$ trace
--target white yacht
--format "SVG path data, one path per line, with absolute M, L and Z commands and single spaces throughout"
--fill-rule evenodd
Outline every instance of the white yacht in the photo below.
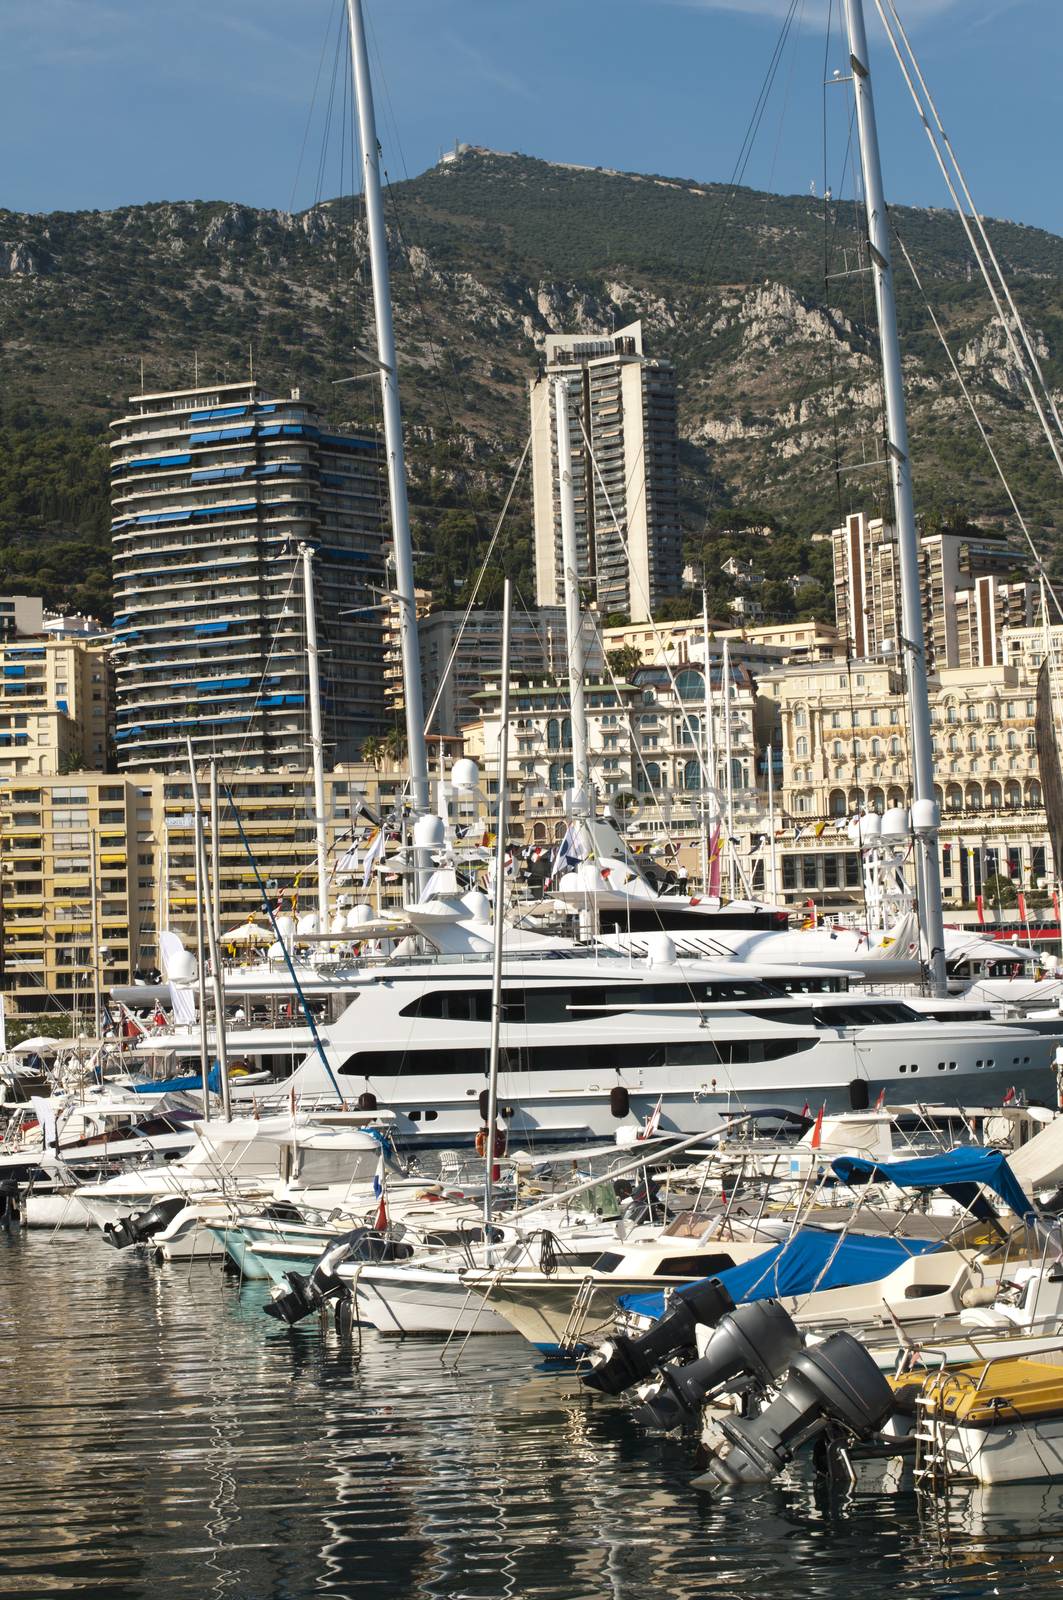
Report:
M 584 953 L 567 942 L 545 940 L 505 956 L 503 975 L 499 1101 L 508 1130 L 524 1139 L 578 1140 L 614 1135 L 619 1123 L 645 1120 L 661 1100 L 661 1130 L 692 1133 L 713 1127 L 727 1114 L 769 1106 L 795 1111 L 824 1104 L 829 1112 L 864 1109 L 885 1089 L 887 1099 L 992 1105 L 1013 1089 L 1035 1099 L 1054 1095 L 1053 1061 L 1061 1024 L 994 1024 L 988 1009 L 945 1001 L 920 1011 L 898 998 L 845 992 L 838 974 L 802 969 L 757 970 L 737 963 L 680 960 L 669 938 L 657 935 L 649 963 L 595 946 Z M 381 968 L 363 970 L 344 1014 L 323 1033 L 324 1061 L 313 1051 L 290 1081 L 301 1098 L 326 1100 L 338 1085 L 345 1099 L 389 1108 L 400 1140 L 450 1144 L 472 1138 L 480 1125 L 480 1095 L 487 1079 L 492 983 L 487 963 L 455 939 L 432 961 L 396 958 Z

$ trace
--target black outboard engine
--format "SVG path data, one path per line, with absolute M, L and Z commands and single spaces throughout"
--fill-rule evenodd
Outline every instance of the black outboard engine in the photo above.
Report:
M 784 1373 L 802 1347 L 802 1336 L 788 1312 L 774 1300 L 744 1303 L 722 1318 L 710 1339 L 703 1357 L 684 1366 L 662 1368 L 660 1387 L 646 1398 L 636 1414 L 637 1420 L 654 1429 L 668 1431 L 694 1419 L 709 1395 L 755 1387 L 765 1388 Z
M 723 1419 L 718 1426 L 731 1448 L 713 1457 L 705 1474 L 694 1481 L 702 1488 L 771 1481 L 801 1446 L 831 1427 L 862 1440 L 879 1431 L 893 1408 L 893 1392 L 869 1353 L 848 1332 L 836 1332 L 820 1345 L 802 1351 L 793 1361 L 778 1396 L 755 1418 Z
M 134 1212 L 114 1223 L 106 1223 L 103 1227 L 103 1235 L 111 1245 L 120 1250 L 145 1242 L 157 1233 L 163 1231 L 180 1211 L 185 1208 L 187 1201 L 184 1197 L 169 1197 L 159 1201 L 145 1212 Z
M 694 1330 L 698 1324 L 713 1326 L 735 1306 L 731 1295 L 716 1278 L 676 1290 L 667 1312 L 643 1335 L 635 1337 L 618 1334 L 603 1342 L 596 1354 L 591 1369 L 581 1377 L 585 1385 L 606 1394 L 615 1395 L 649 1377 L 661 1360 L 675 1351 L 694 1344 Z
M 406 1259 L 414 1253 L 412 1247 L 389 1239 L 369 1228 L 360 1227 L 338 1238 L 326 1248 L 307 1276 L 293 1271 L 284 1275 L 289 1289 L 268 1301 L 263 1308 L 266 1314 L 291 1326 L 303 1320 L 327 1302 L 345 1292 L 345 1285 L 336 1275 L 338 1267 L 348 1261 L 378 1261 Z

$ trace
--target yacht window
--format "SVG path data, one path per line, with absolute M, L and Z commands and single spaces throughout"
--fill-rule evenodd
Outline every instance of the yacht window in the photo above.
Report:
M 682 1277 L 697 1278 L 711 1276 L 734 1266 L 733 1258 L 725 1254 L 695 1254 L 691 1255 L 673 1257 L 659 1264 L 655 1269 L 653 1276 Z

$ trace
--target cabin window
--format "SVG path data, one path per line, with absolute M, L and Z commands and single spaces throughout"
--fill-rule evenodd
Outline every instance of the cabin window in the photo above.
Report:
M 725 1254 L 693 1254 L 691 1255 L 672 1257 L 656 1266 L 653 1276 L 662 1277 L 683 1277 L 698 1278 L 711 1276 L 734 1266 L 733 1258 Z

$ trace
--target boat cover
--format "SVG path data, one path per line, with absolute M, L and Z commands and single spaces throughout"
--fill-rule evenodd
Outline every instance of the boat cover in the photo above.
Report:
M 202 1086 L 201 1074 L 196 1074 L 162 1080 L 151 1080 L 130 1086 L 134 1094 L 156 1094 L 189 1090 L 200 1090 Z M 217 1061 L 208 1073 L 207 1086 L 212 1093 L 220 1093 L 220 1071 Z
M 736 1302 L 792 1296 L 875 1281 L 885 1276 L 908 1258 L 937 1248 L 938 1241 L 877 1235 L 845 1235 L 806 1227 L 797 1231 L 791 1238 L 738 1265 L 715 1275 Z M 619 1304 L 632 1313 L 657 1318 L 663 1314 L 665 1307 L 663 1292 L 622 1295 Z
M 973 1147 L 964 1147 L 922 1158 L 877 1163 L 865 1157 L 839 1156 L 831 1163 L 834 1171 L 843 1182 L 851 1182 L 854 1174 L 861 1174 L 869 1181 L 889 1180 L 900 1187 L 918 1189 L 943 1189 L 968 1207 L 979 1185 L 991 1189 L 1019 1218 L 1033 1217 L 1033 1209 L 1002 1151 Z

